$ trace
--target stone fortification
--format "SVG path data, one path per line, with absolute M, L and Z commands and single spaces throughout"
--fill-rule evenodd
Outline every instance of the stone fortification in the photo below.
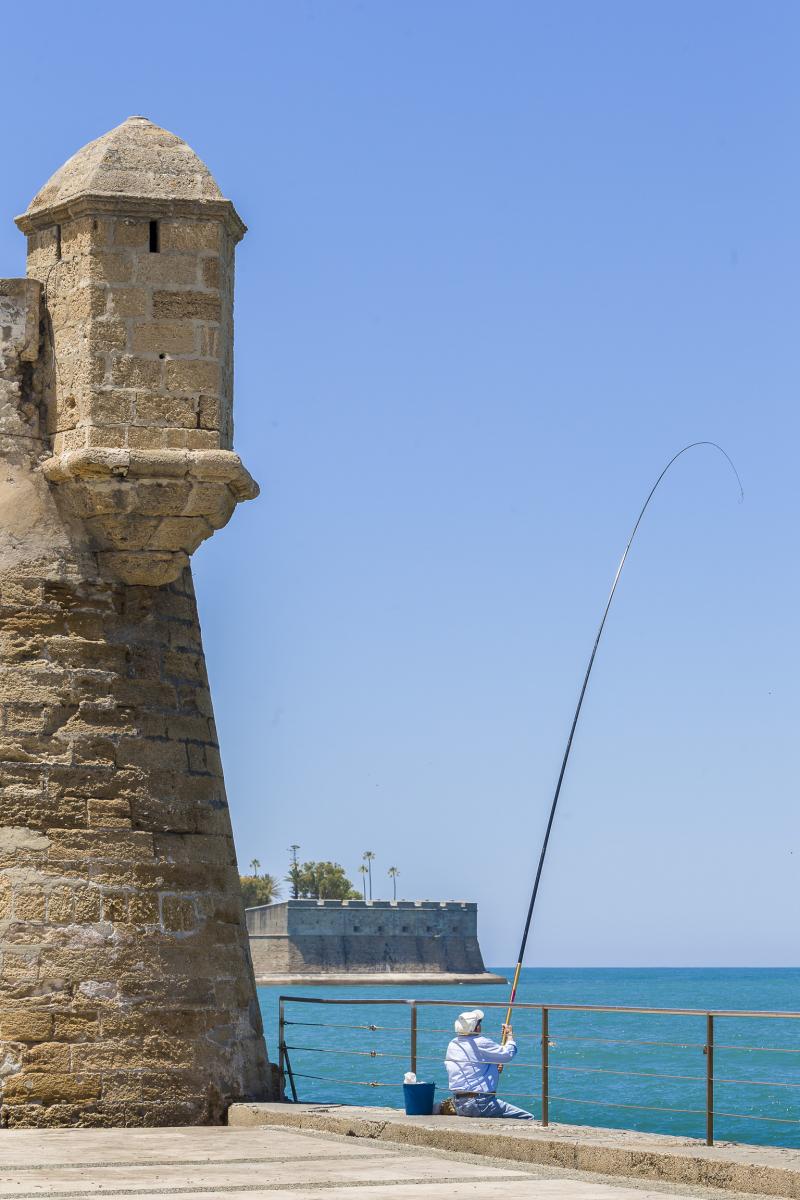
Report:
M 477 907 L 476 903 L 423 901 L 337 901 L 293 900 L 245 910 L 256 978 L 274 976 L 291 977 L 376 974 L 482 976 L 485 970 L 477 935 Z
M 237 869 L 188 557 L 257 488 L 231 448 L 233 248 L 245 229 L 201 162 L 183 142 L 142 118 L 134 118 L 77 154 L 43 189 L 18 223 L 28 237 L 28 280 L 0 280 L 0 886 L 0 1122 L 5 1125 L 148 1124 L 217 1121 L 233 1098 L 268 1095 L 270 1079 L 243 918 Z

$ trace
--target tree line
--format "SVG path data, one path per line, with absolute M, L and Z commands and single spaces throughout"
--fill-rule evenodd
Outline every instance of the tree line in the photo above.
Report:
M 288 873 L 283 880 L 260 870 L 261 864 L 257 857 L 250 861 L 250 874 L 239 876 L 245 907 L 274 903 L 282 897 L 282 882 L 289 883 L 289 898 L 345 900 L 373 898 L 372 866 L 376 856 L 372 850 L 364 851 L 358 871 L 361 876 L 361 890 L 355 887 L 340 864 L 326 860 L 301 862 L 298 856 L 299 844 L 293 844 L 289 849 L 291 858 Z M 393 900 L 397 900 L 397 879 L 400 873 L 397 867 L 391 865 L 386 873 L 392 882 Z

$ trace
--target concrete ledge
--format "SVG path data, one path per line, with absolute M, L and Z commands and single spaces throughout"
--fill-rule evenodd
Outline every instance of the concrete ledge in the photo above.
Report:
M 381 986 L 459 985 L 479 985 L 508 984 L 508 980 L 502 976 L 490 973 L 471 974 L 375 972 L 371 973 L 342 973 L 295 975 L 256 974 L 256 984 L 263 986 Z
M 699 1141 L 663 1135 L 565 1125 L 542 1126 L 538 1124 L 450 1117 L 409 1117 L 396 1109 L 284 1103 L 280 1104 L 235 1104 L 228 1111 L 228 1125 L 239 1128 L 270 1125 L 314 1130 L 417 1147 L 425 1146 L 453 1152 L 644 1180 L 655 1180 L 800 1200 L 800 1154 L 798 1150 L 725 1143 L 710 1147 Z

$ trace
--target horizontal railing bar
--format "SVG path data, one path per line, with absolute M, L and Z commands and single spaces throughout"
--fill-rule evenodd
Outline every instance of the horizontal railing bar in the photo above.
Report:
M 703 1082 L 705 1080 L 705 1076 L 636 1071 L 627 1071 L 615 1069 L 603 1068 L 561 1066 L 550 1063 L 550 1070 L 574 1073 L 591 1073 L 624 1076 L 670 1079 Z
M 739 1019 L 785 1019 L 800 1020 L 800 1012 L 788 1011 L 734 1010 L 711 1009 L 665 1008 L 629 1006 L 582 1005 L 517 1002 L 514 1009 L 539 1011 L 544 1007 L 551 1011 L 607 1013 L 635 1013 L 655 1015 L 677 1015 Z M 465 1000 L 454 1001 L 427 999 L 375 998 L 351 998 L 280 996 L 278 1000 L 290 1003 L 307 1003 L 331 1005 L 393 1005 L 464 1008 Z M 507 1002 L 480 1001 L 483 1008 L 507 1009 Z
M 748 1121 L 758 1121 L 789 1124 L 800 1125 L 800 1120 L 787 1118 L 778 1118 L 726 1112 L 721 1110 L 715 1109 L 713 1115 Z
M 359 1081 L 334 1077 L 314 1075 L 293 1071 L 293 1075 L 297 1078 L 305 1078 L 319 1081 L 332 1082 L 354 1086 L 371 1087 L 382 1087 L 395 1088 L 402 1087 L 402 1084 L 387 1084 L 374 1081 Z
M 363 1056 L 373 1058 L 386 1057 L 394 1059 L 407 1060 L 409 1055 L 384 1051 L 379 1051 L 348 1049 L 341 1050 L 324 1047 L 314 1047 L 285 1044 L 284 1048 L 290 1050 L 321 1053 L 342 1056 Z M 448 1061 L 463 1065 L 462 1059 L 452 1060 L 432 1055 L 417 1055 L 418 1061 L 435 1062 L 444 1066 Z M 522 1068 L 534 1070 L 537 1064 L 530 1063 L 506 1062 L 504 1066 L 506 1070 Z
M 753 1080 L 730 1078 L 715 1076 L 715 1083 L 723 1083 L 739 1085 L 759 1086 L 764 1087 L 800 1088 L 800 1082 L 765 1081 L 761 1080 Z
M 371 1024 L 345 1024 L 326 1022 L 316 1022 L 294 1021 L 286 1019 L 283 1024 L 307 1027 L 375 1031 L 382 1031 L 407 1034 L 405 1028 L 397 1027 L 384 1027 Z
M 557 1047 L 558 1043 L 565 1041 L 594 1042 L 599 1042 L 603 1044 L 620 1045 L 638 1045 L 668 1047 L 686 1049 L 700 1049 L 704 1048 L 704 1043 L 677 1042 L 647 1039 L 627 1039 L 607 1038 L 588 1035 L 584 1036 L 557 1034 L 550 1034 L 550 1047 Z
M 560 1042 L 572 1041 L 579 1042 L 595 1042 L 612 1045 L 633 1045 L 667 1047 L 686 1049 L 702 1049 L 705 1043 L 678 1042 L 650 1039 L 633 1039 L 607 1038 L 599 1036 L 587 1036 L 570 1035 L 550 1032 L 550 1048 L 556 1048 Z M 541 1041 L 541 1035 L 539 1031 L 529 1032 L 515 1032 L 515 1042 L 524 1039 L 531 1039 L 537 1042 Z M 418 1026 L 418 1034 L 429 1033 L 453 1033 L 448 1027 Z M 800 1049 L 791 1052 L 800 1053 Z
M 722 1049 L 738 1051 L 747 1051 L 771 1053 L 779 1053 L 800 1054 L 800 1047 L 796 1048 L 776 1047 L 759 1047 L 755 1046 L 715 1043 L 715 1049 L 718 1050 Z
M 593 1100 L 579 1099 L 572 1097 L 555 1095 L 551 1093 L 549 1098 L 571 1103 L 593 1105 L 603 1107 L 611 1107 L 627 1109 L 633 1109 L 649 1111 L 694 1114 L 705 1113 L 706 1109 L 698 1109 L 676 1108 L 660 1106 L 652 1106 L 636 1104 L 626 1104 L 602 1100 Z

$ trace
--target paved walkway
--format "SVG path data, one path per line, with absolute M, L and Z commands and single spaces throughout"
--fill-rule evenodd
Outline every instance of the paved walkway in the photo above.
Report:
M 0 1198 L 63 1200 L 81 1200 L 88 1197 L 134 1197 L 138 1200 L 163 1200 L 173 1196 L 188 1200 L 243 1196 L 276 1200 L 296 1200 L 300 1197 L 328 1200 L 528 1200 L 660 1200 L 672 1196 L 714 1196 L 714 1192 L 679 1187 L 609 1182 L 554 1168 L 497 1162 L 433 1150 L 387 1146 L 357 1139 L 277 1127 L 244 1129 L 214 1128 L 107 1130 L 0 1131 Z

